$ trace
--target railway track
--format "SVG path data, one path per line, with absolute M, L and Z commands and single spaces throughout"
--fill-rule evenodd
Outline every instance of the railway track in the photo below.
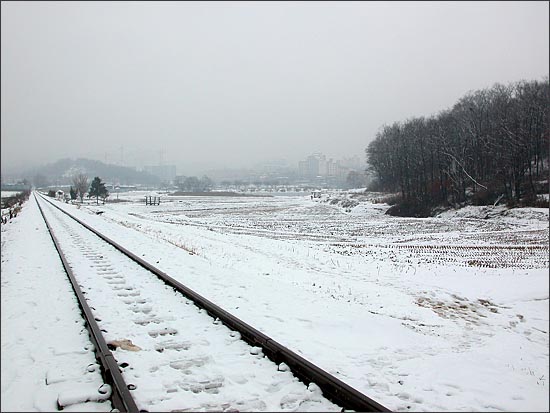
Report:
M 113 407 L 122 412 L 153 411 L 230 411 L 293 410 L 336 411 L 346 410 L 369 411 L 385 411 L 389 410 L 242 321 L 117 244 L 40 195 L 34 195 L 76 293 L 101 365 Z M 58 401 L 60 408 L 64 407 L 63 401 Z

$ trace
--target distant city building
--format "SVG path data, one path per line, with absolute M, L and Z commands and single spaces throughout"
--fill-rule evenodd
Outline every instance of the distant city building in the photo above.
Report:
M 341 181 L 345 179 L 350 171 L 361 171 L 365 168 L 361 164 L 360 156 L 355 156 L 335 161 L 331 158 L 327 160 L 326 155 L 319 153 L 315 153 L 305 158 L 307 159 L 298 162 L 298 175 L 304 179 L 314 179 L 319 177 L 335 179 Z
M 337 174 L 338 170 L 337 165 L 333 160 L 334 159 L 330 158 L 328 163 L 327 164 L 327 176 L 334 177 L 332 176 L 337 176 Z
M 151 166 L 145 166 L 143 170 L 159 178 L 163 182 L 172 184 L 176 176 L 176 165 L 155 165 Z
M 303 160 L 298 162 L 298 173 L 300 177 L 305 177 L 308 175 L 307 170 L 307 162 Z
M 314 154 L 312 155 L 311 155 L 306 158 L 307 169 L 307 173 L 306 177 L 313 178 L 319 175 L 319 170 L 320 154 Z

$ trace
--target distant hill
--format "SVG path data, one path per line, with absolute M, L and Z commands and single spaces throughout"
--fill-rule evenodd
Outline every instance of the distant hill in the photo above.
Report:
M 76 159 L 65 158 L 44 166 L 34 168 L 24 174 L 34 181 L 45 179 L 48 183 L 65 184 L 71 184 L 72 177 L 81 172 L 87 175 L 90 181 L 96 176 L 100 177 L 104 183 L 117 183 L 123 185 L 158 185 L 160 182 L 159 178 L 144 171 L 137 171 L 135 168 L 106 164 L 100 161 L 82 158 Z M 34 182 L 36 186 L 40 186 L 39 182 Z

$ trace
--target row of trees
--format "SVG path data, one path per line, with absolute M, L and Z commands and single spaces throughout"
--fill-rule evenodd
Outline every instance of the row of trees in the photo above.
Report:
M 542 81 L 522 81 L 507 85 L 497 84 L 491 88 L 468 93 L 450 109 L 428 118 L 421 117 L 383 126 L 366 150 L 367 160 L 381 190 L 401 192 L 402 203 L 418 210 L 424 210 L 435 205 L 462 203 L 469 199 L 478 204 L 496 203 L 500 198 L 512 203 L 535 200 L 542 180 L 548 179 L 550 86 L 547 78 Z
M 72 178 L 72 185 L 70 188 L 70 195 L 71 199 L 75 199 L 80 198 L 81 203 L 86 193 L 88 194 L 88 198 L 95 197 L 96 199 L 96 203 L 98 203 L 100 197 L 104 201 L 109 196 L 109 192 L 99 177 L 95 177 L 88 188 L 88 176 L 82 173 L 79 173 Z
M 222 180 L 220 183 L 222 187 L 237 186 L 246 186 L 251 184 L 259 187 L 264 186 L 293 185 L 291 180 L 287 178 L 283 178 L 279 179 L 273 179 L 248 181 L 243 179 L 227 180 Z M 351 188 L 361 188 L 367 186 L 368 180 L 365 171 L 359 171 L 351 170 L 346 176 L 344 183 L 344 186 Z
M 177 178 L 176 184 L 181 191 L 192 192 L 201 192 L 210 191 L 213 186 L 213 181 L 206 175 L 201 178 L 194 176 L 188 177 L 182 176 Z

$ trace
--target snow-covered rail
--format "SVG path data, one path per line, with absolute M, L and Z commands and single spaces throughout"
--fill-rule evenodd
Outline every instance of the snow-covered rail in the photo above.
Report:
M 53 231 L 35 194 L 35 198 L 49 232 L 72 286 L 85 319 L 90 338 L 95 347 L 96 356 L 102 368 L 102 374 L 105 382 L 111 386 L 111 400 L 114 407 L 122 412 L 138 412 L 137 407 L 125 383 L 115 359 L 110 351 L 98 325 L 79 285 L 69 263 L 62 250 L 59 242 Z M 64 407 L 58 399 L 58 404 L 60 408 Z
M 91 324 L 99 323 L 95 329 L 103 333 L 105 345 L 113 349 L 114 354 L 105 352 L 107 360 L 111 357 L 117 368 L 110 366 L 106 369 L 122 377 L 108 381 L 114 387 L 113 394 L 127 394 L 136 401 L 126 406 L 113 398 L 113 404 L 121 411 L 184 410 L 295 410 L 338 411 L 343 408 L 361 411 L 390 411 L 383 406 L 336 378 L 185 286 L 39 195 L 37 202 L 47 201 L 47 215 L 53 218 L 49 231 L 58 233 L 57 247 L 64 250 L 63 262 L 70 273 L 75 272 L 74 283 L 76 292 L 80 284 L 83 290 L 78 298 L 88 302 L 94 311 L 83 311 Z M 102 354 L 105 347 L 96 344 Z M 151 277 L 152 272 L 158 279 Z

